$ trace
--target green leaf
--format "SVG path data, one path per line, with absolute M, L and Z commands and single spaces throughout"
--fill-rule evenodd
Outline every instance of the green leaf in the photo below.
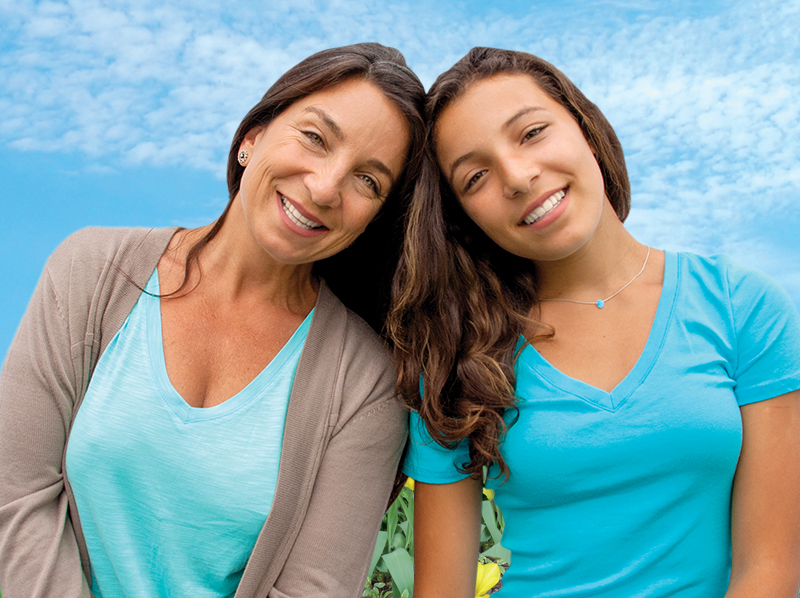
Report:
M 386 531 L 379 531 L 371 562 L 369 569 L 369 578 L 374 574 L 377 563 L 383 553 L 386 546 L 387 539 L 388 535 Z
M 509 564 L 511 563 L 511 551 L 505 548 L 498 543 L 487 550 L 480 554 L 481 557 L 486 556 L 502 559 L 504 561 Z
M 393 595 L 400 596 L 407 590 L 409 598 L 413 597 L 413 559 L 404 548 L 399 548 L 390 553 L 383 555 L 383 561 L 386 565 L 392 578 L 393 586 L 396 587 L 396 593 L 393 589 Z
M 481 542 L 485 542 L 491 539 L 492 537 L 488 530 L 487 529 L 485 524 L 481 524 L 480 541 Z
M 386 514 L 387 527 L 386 530 L 389 538 L 393 537 L 397 530 L 398 520 L 399 501 L 396 500 L 388 510 Z
M 406 538 L 404 534 L 400 531 L 398 531 L 391 540 L 390 545 L 391 548 L 406 548 Z
M 492 538 L 494 544 L 500 544 L 503 535 L 497 525 L 495 517 L 495 511 L 490 501 L 484 500 L 482 503 L 482 514 L 483 520 Z
M 493 506 L 496 514 L 498 526 L 502 534 L 504 529 L 505 525 L 504 517 L 500 508 L 493 502 Z

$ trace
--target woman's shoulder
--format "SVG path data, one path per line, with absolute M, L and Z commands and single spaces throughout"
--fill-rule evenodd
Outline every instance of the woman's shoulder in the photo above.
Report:
M 383 367 L 391 366 L 393 371 L 393 363 L 388 345 L 367 323 L 364 319 L 343 304 L 323 281 L 320 287 L 320 294 L 317 306 L 317 310 L 325 321 L 326 327 L 341 326 L 343 357 L 349 360 L 356 360 L 365 364 L 373 362 Z
M 79 230 L 66 238 L 48 258 L 42 279 L 48 300 L 55 301 L 54 306 L 70 323 L 70 328 L 78 331 L 89 330 L 96 336 L 110 340 L 132 307 L 176 229 L 114 228 L 91 227 Z M 99 323 L 92 319 L 92 314 L 101 315 Z M 101 330 L 90 329 L 95 325 L 101 325 Z
M 399 402 L 395 400 L 396 374 L 391 352 L 386 342 L 359 316 L 344 305 L 323 282 L 307 342 L 317 345 L 316 350 L 324 353 L 324 359 L 320 363 L 326 367 L 334 367 L 339 373 L 337 386 L 340 390 L 340 424 L 357 412 L 380 406 L 381 411 L 391 405 L 399 413 L 403 412 Z
M 160 257 L 177 228 L 158 228 L 87 227 L 70 234 L 56 249 L 47 261 L 50 266 L 58 268 L 80 266 L 88 267 L 97 266 L 124 258 L 135 253 L 140 253 L 143 260 L 151 259 L 155 256 Z

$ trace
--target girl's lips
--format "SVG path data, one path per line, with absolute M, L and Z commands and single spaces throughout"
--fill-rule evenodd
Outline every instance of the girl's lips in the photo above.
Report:
M 556 204 L 542 216 L 538 217 L 532 222 L 528 224 L 524 221 L 518 225 L 531 230 L 539 230 L 546 227 L 559 218 L 561 214 L 565 211 L 569 203 L 569 194 L 567 189 L 560 190 L 565 193 Z M 545 202 L 541 201 L 534 204 L 535 208 L 540 206 Z M 528 220 L 533 212 L 532 210 L 528 212 Z M 548 200 L 554 195 L 552 194 L 544 199 Z
M 545 193 L 530 205 L 519 224 L 522 225 L 530 225 L 544 217 L 558 205 L 563 200 L 566 195 L 568 187 L 558 190 Z
M 285 201 L 304 218 L 312 222 L 317 223 L 317 221 L 310 217 L 305 211 L 301 209 L 278 191 L 276 194 L 276 201 L 280 216 L 283 221 L 292 232 L 304 237 L 313 237 L 321 235 L 329 231 L 323 224 L 316 228 L 312 228 L 303 225 L 302 221 L 297 219 L 296 215 L 290 216 L 287 212 L 284 202 Z M 298 220 L 296 222 L 293 217 Z

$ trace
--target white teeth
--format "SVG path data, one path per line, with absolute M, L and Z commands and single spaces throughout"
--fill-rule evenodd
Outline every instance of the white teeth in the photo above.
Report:
M 308 230 L 313 230 L 322 227 L 323 225 L 305 217 L 282 195 L 280 195 L 284 211 L 293 223 Z
M 539 220 L 553 210 L 563 199 L 566 194 L 566 190 L 561 190 L 554 193 L 539 206 L 532 211 L 524 220 L 524 224 L 529 225 Z

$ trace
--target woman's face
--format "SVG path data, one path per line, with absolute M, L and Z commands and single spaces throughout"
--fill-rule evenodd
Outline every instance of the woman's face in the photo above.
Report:
M 553 261 L 569 256 L 582 247 L 594 233 L 606 204 L 603 178 L 594 155 L 576 121 L 565 108 L 542 91 L 530 75 L 523 74 L 502 74 L 476 82 L 455 102 L 443 110 L 436 125 L 435 140 L 439 165 L 468 216 L 498 245 L 513 254 L 537 261 Z
M 286 109 L 266 127 L 250 130 L 239 149 L 247 149 L 249 158 L 242 176 L 239 197 L 249 230 L 262 249 L 280 262 L 288 264 L 310 263 L 333 255 L 344 249 L 360 235 L 377 213 L 403 168 L 410 137 L 407 124 L 401 112 L 372 83 L 353 79 L 300 99 Z

